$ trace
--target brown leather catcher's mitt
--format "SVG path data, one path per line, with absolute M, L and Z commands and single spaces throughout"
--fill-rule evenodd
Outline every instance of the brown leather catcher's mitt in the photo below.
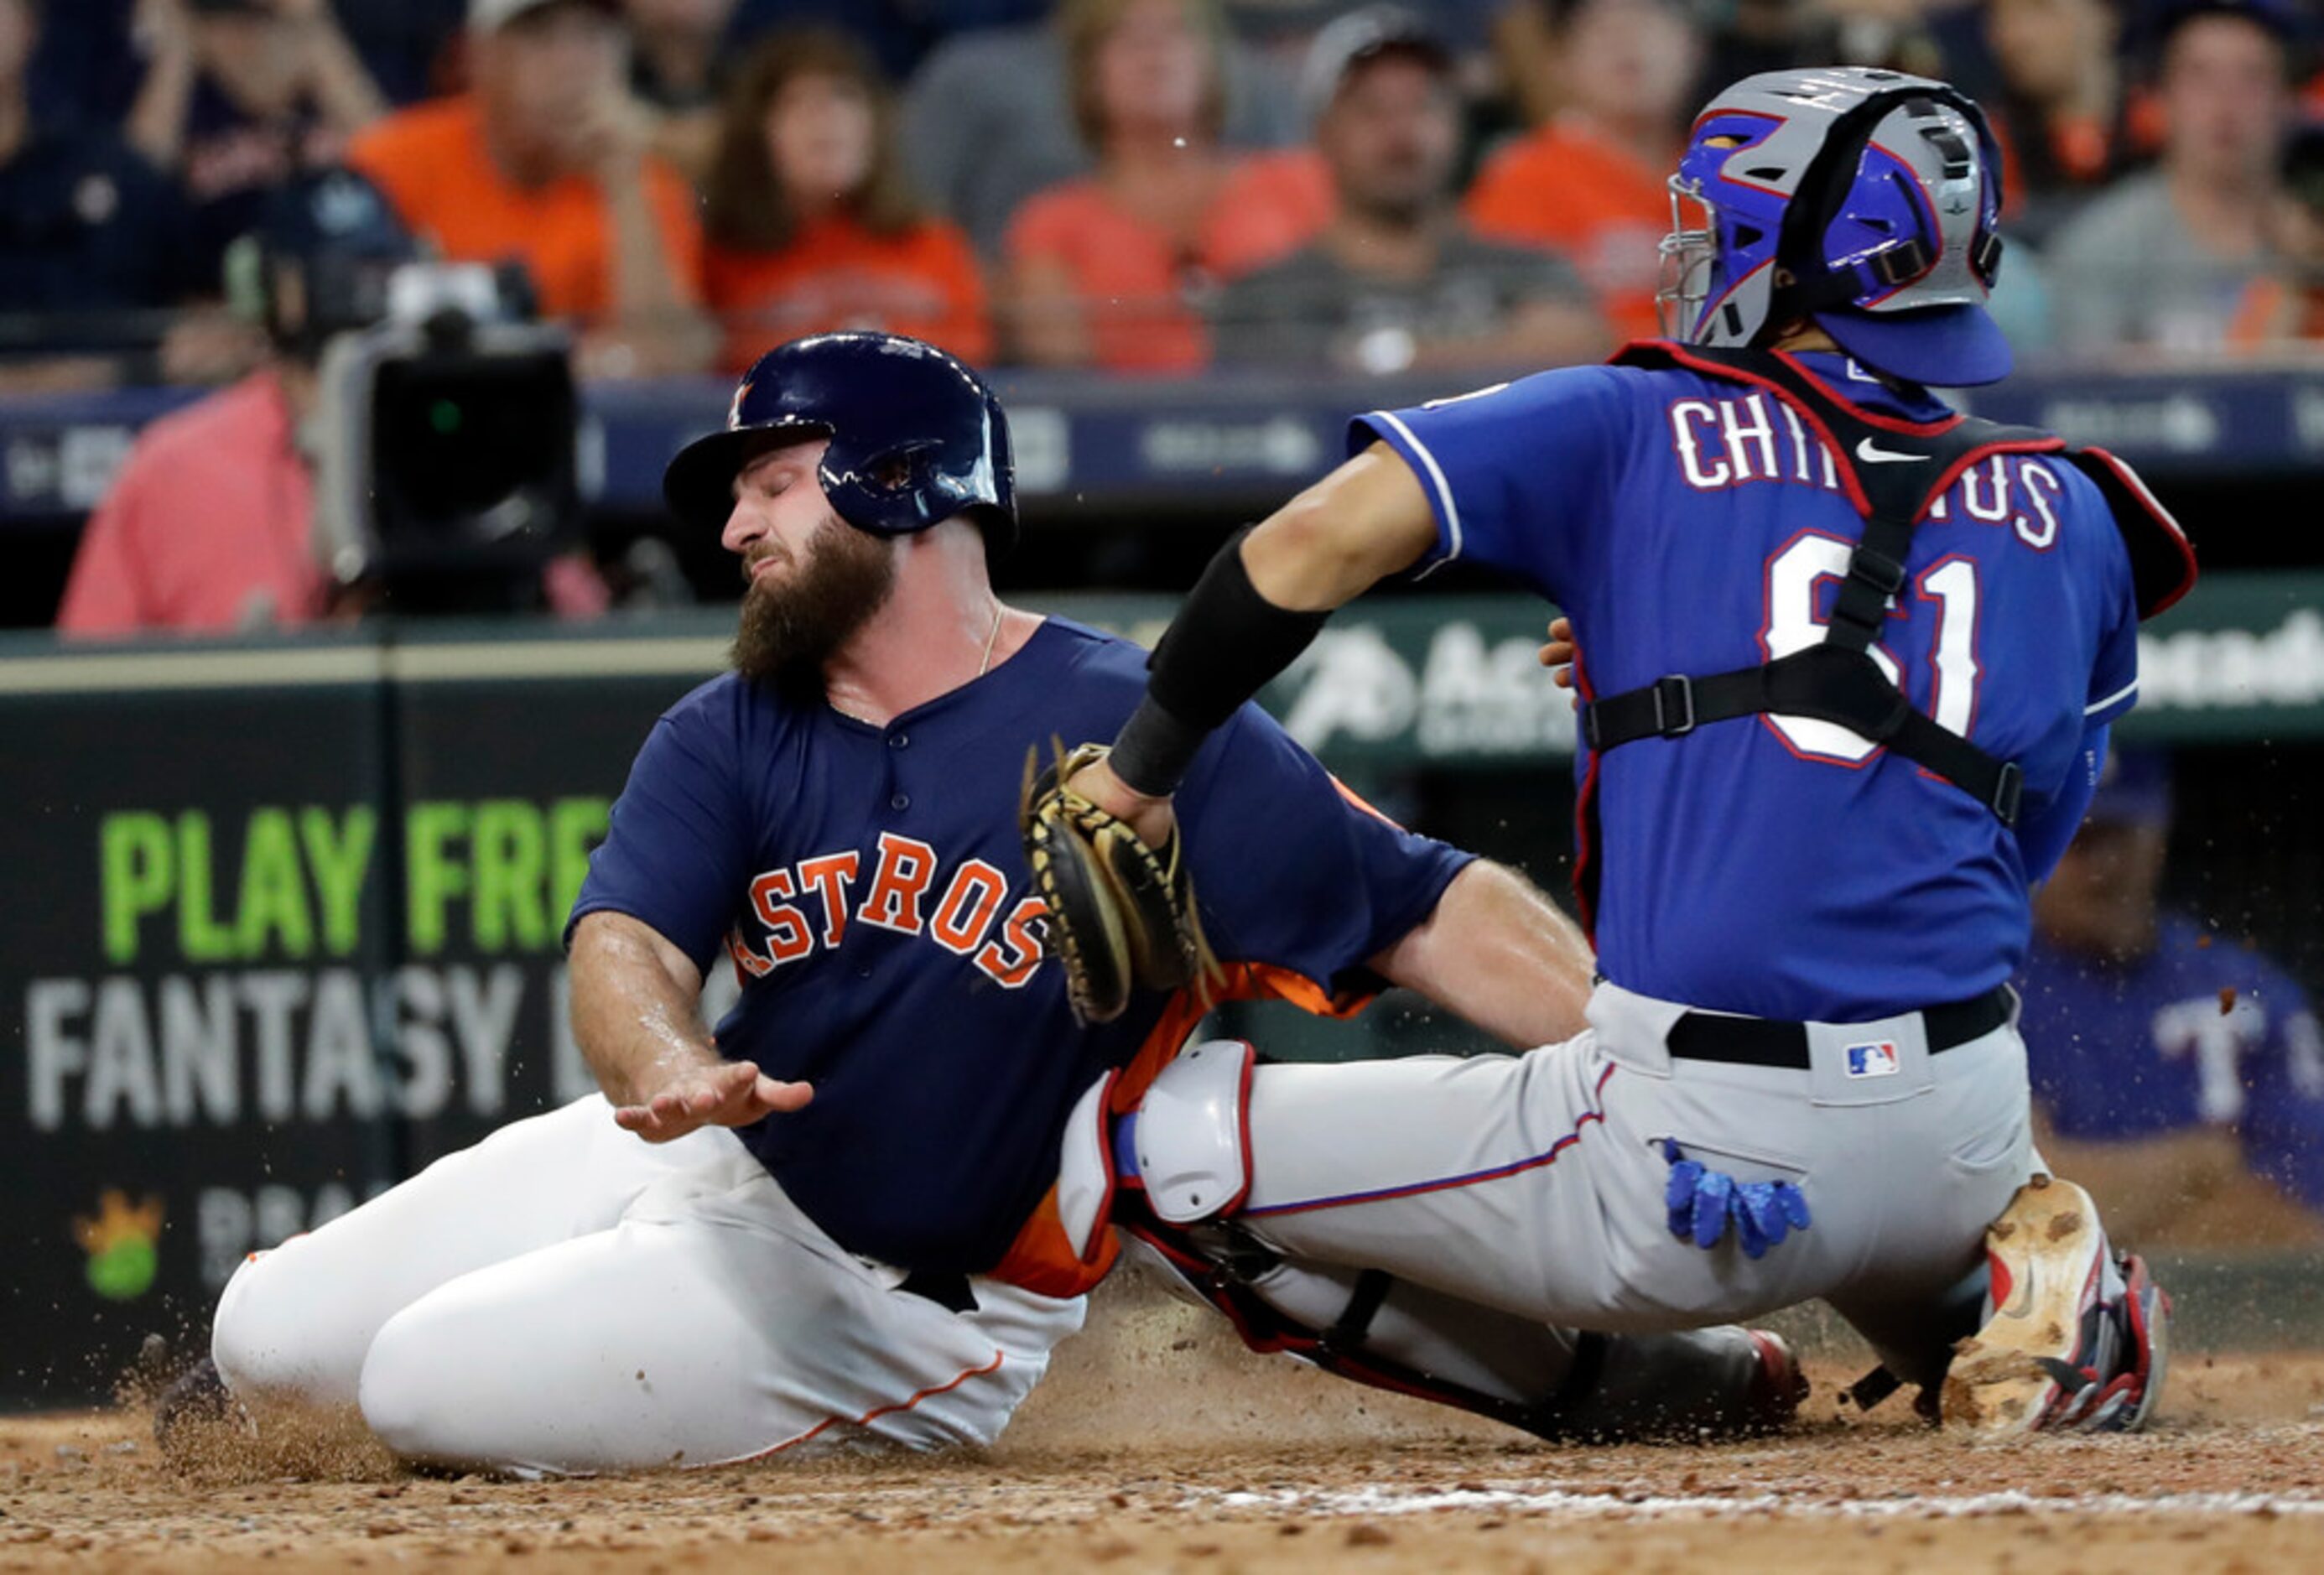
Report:
M 1151 848 L 1125 823 L 1065 785 L 1075 773 L 1108 754 L 1104 745 L 1084 744 L 1066 753 L 1059 743 L 1050 766 L 1040 769 L 1038 748 L 1028 752 L 1019 826 L 1037 890 L 1048 907 L 1049 952 L 1065 966 L 1070 1005 L 1084 1024 L 1108 1022 L 1122 1013 L 1133 987 L 1171 990 L 1197 981 L 1206 989 L 1217 966 L 1204 936 L 1176 826 L 1161 849 Z

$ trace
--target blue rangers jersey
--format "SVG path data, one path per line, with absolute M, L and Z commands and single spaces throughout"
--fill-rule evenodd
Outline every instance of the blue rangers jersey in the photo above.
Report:
M 2018 982 L 2033 1092 L 2061 1136 L 2080 1140 L 2135 1140 L 2216 1124 L 2237 1128 L 2248 1165 L 2311 1207 L 2324 1210 L 2324 1038 L 2301 988 L 2269 959 L 2228 942 L 2206 945 L 2209 933 L 2184 916 L 2165 913 L 2153 951 L 2123 962 L 2103 960 L 2047 944 L 2037 933 Z
M 1029 888 L 1017 827 L 1019 788 L 1028 749 L 1114 733 L 1145 690 L 1144 650 L 1055 618 L 994 670 L 877 728 L 727 675 L 703 686 L 664 714 L 641 751 L 573 912 L 627 913 L 649 925 L 706 970 L 724 956 L 742 975 L 740 1001 L 715 1029 L 721 1053 L 816 1087 L 805 1110 L 771 1117 L 740 1135 L 798 1203 L 846 1249 L 904 1268 L 974 1274 L 1000 1266 L 1056 1178 L 1062 1126 L 1075 1100 L 1109 1068 L 1127 1068 L 1115 1100 L 1133 1100 L 1202 1016 L 1191 999 L 1141 991 L 1116 1022 L 1084 1028 L 1070 1013 L 1062 971 L 1043 955 L 1043 906 Z M 1263 713 L 1250 705 L 1207 743 L 1182 793 L 1205 932 L 1229 969 L 1228 995 L 1275 995 L 1319 1011 L 1351 1009 L 1377 987 L 1363 964 L 1426 918 L 1468 855 L 1406 832 L 1353 800 Z
M 1595 937 L 1604 976 L 1631 990 L 1700 1007 L 1784 1019 L 1863 1020 L 1978 995 L 2015 973 L 2029 938 L 2028 884 L 2045 874 L 2081 815 L 2108 723 L 2135 703 L 2138 609 L 2130 554 L 2099 486 L 2060 456 L 2000 452 L 1978 461 L 1939 497 L 1913 537 L 1905 582 L 1873 654 L 1917 709 L 2024 773 L 2024 811 L 2014 831 L 1969 795 L 1833 723 L 1774 715 L 1744 717 L 1577 759 L 1576 772 L 1597 824 L 1577 857 L 1596 865 Z M 1821 640 L 1840 577 L 1866 525 L 1815 427 L 1773 391 L 1694 370 L 1607 366 L 1558 370 L 1462 397 L 1356 419 L 1351 447 L 1386 442 L 1415 470 L 1436 518 L 1434 565 L 1456 560 L 1503 570 L 1557 603 L 1572 619 L 1584 659 L 1576 677 L 1585 696 L 1627 691 L 1668 674 L 1709 675 L 1767 661 Z M 1894 391 L 1836 355 L 1794 360 L 1875 422 L 1941 423 L 1950 413 L 1932 397 Z M 1899 463 L 1875 441 L 1858 464 Z

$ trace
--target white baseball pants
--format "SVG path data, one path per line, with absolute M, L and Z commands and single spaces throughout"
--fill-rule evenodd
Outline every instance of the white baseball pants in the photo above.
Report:
M 1082 1325 L 1084 1302 L 1049 1299 L 982 1278 L 969 1281 L 977 1306 L 959 1312 L 899 1286 L 903 1274 L 850 1256 L 805 1216 L 731 1131 L 711 1128 L 657 1147 L 615 1127 L 606 1101 L 596 1095 L 512 1124 L 340 1218 L 244 1263 L 224 1291 L 214 1324 L 212 1354 L 229 1389 L 250 1401 L 359 1408 L 364 1422 L 398 1454 L 415 1460 L 530 1474 L 720 1464 L 864 1434 L 917 1448 L 990 1443 L 1046 1370 L 1053 1346 Z
M 1270 1248 L 1300 1261 L 1378 1268 L 1443 1294 L 1551 1325 L 1633 1335 L 1742 1322 L 1803 1301 L 1823 1299 L 1860 1331 L 1900 1377 L 1923 1383 L 1939 1372 L 1950 1342 L 1977 1327 L 1985 1289 L 1982 1233 L 2035 1169 L 2024 1045 L 2012 1024 L 1938 1055 L 1930 1054 L 1918 1013 L 1874 1024 L 1810 1027 L 1812 1068 L 1804 1072 L 1673 1058 L 1665 1039 L 1684 1008 L 1601 984 L 1589 1004 L 1590 1027 L 1573 1040 L 1520 1055 L 1259 1067 L 1253 1081 L 1249 1125 L 1252 1182 L 1238 1220 Z M 1665 1140 L 1740 1181 L 1791 1181 L 1808 1199 L 1814 1222 L 1752 1261 L 1730 1238 L 1709 1252 L 1673 1235 L 1666 1223 Z M 1848 1045 L 1883 1040 L 1894 1055 L 1884 1076 L 1850 1075 Z

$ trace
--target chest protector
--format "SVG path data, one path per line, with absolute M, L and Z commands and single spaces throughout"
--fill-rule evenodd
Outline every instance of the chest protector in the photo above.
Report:
M 2099 489 L 2128 548 L 2140 617 L 2153 617 L 2176 602 L 2193 584 L 2196 564 L 2185 534 L 2126 464 L 2100 449 L 2072 450 L 2054 434 L 1961 416 L 1923 424 L 1861 410 L 1842 399 L 1787 354 L 1758 349 L 1713 348 L 1650 341 L 1631 345 L 1613 363 L 1651 369 L 1679 369 L 1762 389 L 1787 403 L 1820 438 L 1851 502 L 1866 520 L 1864 533 L 1852 552 L 1823 640 L 1771 662 L 1708 676 L 1669 675 L 1640 687 L 1594 700 L 1582 708 L 1582 735 L 1594 756 L 1643 738 L 1677 738 L 1711 723 L 1772 713 L 1835 723 L 1925 769 L 1979 801 L 2005 825 L 2015 826 L 2023 797 L 2023 771 L 1915 710 L 1869 655 L 1905 577 L 1914 530 L 1933 503 L 1972 465 L 1997 454 L 2054 453 L 2083 472 Z M 1574 876 L 1585 916 L 1595 909 L 1595 762 L 1579 806 L 1583 837 Z
M 2193 560 L 2182 532 L 2126 467 L 2101 450 L 2073 451 L 2053 434 L 1959 415 L 1935 423 L 1912 422 L 1860 410 L 1840 398 L 1788 355 L 1646 343 L 1632 345 L 1616 358 L 1617 364 L 1685 369 L 1762 388 L 1789 404 L 1821 438 L 1851 502 L 1866 519 L 1865 531 L 1850 556 L 1823 640 L 1775 660 L 1711 676 L 1669 675 L 1641 687 L 1596 700 L 1583 708 L 1582 736 L 1599 754 L 1644 737 L 1680 737 L 1706 723 L 1770 713 L 1807 717 L 1843 726 L 1968 792 L 2006 825 L 2015 825 L 2022 800 L 2023 771 L 1915 710 L 1869 655 L 1905 578 L 1914 530 L 1931 507 L 1969 467 L 1997 454 L 2058 453 L 2098 483 L 2130 546 L 2142 618 L 2151 616 L 2181 596 L 2193 579 Z

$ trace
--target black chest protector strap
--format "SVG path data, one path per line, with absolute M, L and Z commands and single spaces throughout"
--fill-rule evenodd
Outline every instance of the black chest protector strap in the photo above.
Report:
M 1709 676 L 1668 675 L 1649 685 L 1596 700 L 1583 708 L 1583 736 L 1600 753 L 1642 738 L 1678 738 L 1706 723 L 1766 714 L 1801 716 L 1839 724 L 1958 786 L 2012 826 L 2019 812 L 2024 773 L 2015 762 L 2000 760 L 1914 708 L 1871 656 L 1895 598 L 1904 591 L 1914 524 L 1969 465 L 1996 453 L 2058 451 L 2065 446 L 2055 436 L 1969 418 L 1928 426 L 1868 419 L 1787 356 L 1768 351 L 1719 349 L 1651 343 L 1632 345 L 1616 359 L 1621 364 L 1687 369 L 1759 387 L 1788 403 L 1818 431 L 1867 527 L 1849 558 L 1822 641 L 1765 664 Z

